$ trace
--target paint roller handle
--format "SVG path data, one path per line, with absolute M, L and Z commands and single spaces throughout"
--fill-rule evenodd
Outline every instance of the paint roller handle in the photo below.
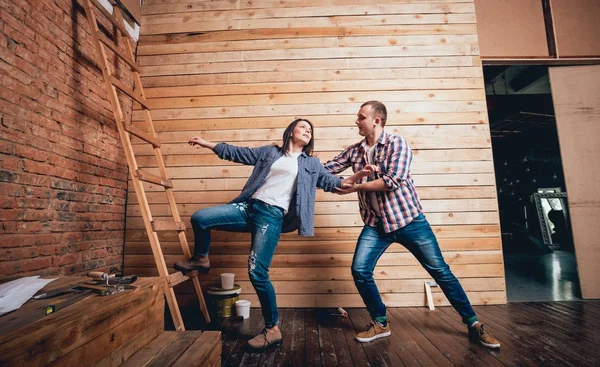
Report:
M 337 309 L 337 313 L 341 316 L 344 317 L 348 317 L 348 312 L 343 309 L 342 307 L 338 307 Z
M 87 272 L 87 276 L 96 279 L 105 279 L 110 278 L 115 276 L 115 274 L 112 274 L 110 275 L 106 273 L 98 271 Z

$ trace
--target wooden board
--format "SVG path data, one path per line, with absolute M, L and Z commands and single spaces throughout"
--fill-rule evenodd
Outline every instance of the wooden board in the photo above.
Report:
M 575 1 L 563 0 L 551 0 L 554 25 L 556 37 L 557 50 L 559 57 L 600 57 L 600 43 L 597 36 L 600 32 L 600 4 L 595 0 L 579 0 Z
M 491 57 L 500 57 L 504 58 L 515 57 L 531 58 L 540 57 L 548 57 L 549 53 L 547 44 L 542 1 L 534 0 L 507 0 L 497 1 L 475 0 L 475 5 L 477 17 L 477 30 L 482 58 Z
M 253 168 L 222 161 L 209 151 L 190 147 L 187 143 L 192 136 L 254 147 L 279 142 L 286 126 L 296 117 L 309 118 L 315 125 L 315 153 L 324 162 L 361 139 L 354 123 L 361 102 L 377 98 L 386 104 L 389 113 L 386 131 L 406 137 L 415 154 L 412 173 L 427 215 L 450 264 L 463 279 L 474 303 L 504 303 L 505 289 L 491 144 L 473 2 L 469 0 L 382 1 L 375 4 L 345 0 L 325 0 L 317 4 L 306 0 L 240 2 L 187 0 L 183 1 L 148 0 L 145 4 L 138 56 L 152 116 L 180 212 L 188 228 L 185 238 L 194 243 L 188 217 L 197 210 L 226 203 L 236 197 Z M 356 195 L 339 196 L 317 191 L 315 237 L 282 234 L 270 273 L 282 298 L 279 306 L 326 306 L 342 300 L 361 307 L 361 301 L 351 280 L 350 265 L 357 237 L 362 228 Z M 424 304 L 424 271 L 402 246 L 392 246 L 379 262 L 376 277 L 389 301 L 395 305 Z M 214 231 L 210 250 L 214 269 L 201 280 L 211 285 L 221 272 L 234 272 L 248 294 L 255 297 L 247 278 L 248 234 Z M 136 197 L 128 195 L 125 267 L 142 274 L 154 272 Z M 154 219 L 161 219 L 171 212 L 161 188 L 154 184 L 144 184 Z M 134 145 L 140 168 L 152 174 L 158 173 L 153 150 L 135 138 Z M 159 238 L 169 266 L 182 257 L 175 234 L 161 233 Z M 134 125 L 142 128 L 143 112 L 137 105 L 133 112 Z M 190 288 L 183 286 L 179 290 L 184 296 Z
M 579 279 L 583 297 L 594 299 L 600 298 L 600 277 L 598 277 L 596 266 L 600 261 L 600 231 L 596 221 L 600 214 L 600 195 L 598 191 L 598 177 L 600 173 L 600 145 L 597 140 L 600 135 L 600 94 L 597 87 L 600 82 L 600 66 L 554 67 L 549 69 L 556 120 L 569 207 L 569 212 L 573 234 Z

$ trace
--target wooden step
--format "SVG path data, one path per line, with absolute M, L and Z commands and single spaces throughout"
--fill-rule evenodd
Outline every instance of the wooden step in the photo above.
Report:
M 141 139 L 151 144 L 152 144 L 153 148 L 159 148 L 162 146 L 161 145 L 160 141 L 156 138 L 145 132 L 135 126 L 131 124 L 124 124 L 124 129 L 128 132 Z
M 168 231 L 177 231 L 181 232 L 186 230 L 186 227 L 184 222 L 165 221 L 153 221 L 151 222 L 152 226 L 152 230 L 155 232 Z
M 196 366 L 220 366 L 222 345 L 220 331 L 184 331 L 180 332 L 174 331 L 165 331 L 124 362 L 122 366 L 128 367 L 147 366 L 162 366 L 166 367 L 175 366 L 179 367 Z
M 125 54 L 116 46 L 114 42 L 103 34 L 99 32 L 97 34 L 98 39 L 106 46 L 108 47 L 116 54 L 121 58 L 131 67 L 133 71 L 138 72 L 139 72 L 139 67 L 135 62 L 134 60 L 133 60 Z
M 136 92 L 131 88 L 118 79 L 111 75 L 109 78 L 110 83 L 136 101 L 146 109 L 150 109 L 146 102 L 145 98 Z
M 153 183 L 162 186 L 166 188 L 172 188 L 173 186 L 172 182 L 170 179 L 152 174 L 144 171 L 142 170 L 137 170 L 136 173 L 136 177 L 140 180 L 146 182 Z

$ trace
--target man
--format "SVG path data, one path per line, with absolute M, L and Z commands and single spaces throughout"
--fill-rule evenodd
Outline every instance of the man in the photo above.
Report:
M 377 172 L 367 177 L 366 182 L 356 184 L 350 188 L 338 189 L 339 194 L 358 192 L 360 211 L 365 225 L 358 239 L 352 265 L 352 273 L 355 284 L 374 322 L 364 331 L 357 334 L 356 339 L 360 342 L 368 342 L 391 334 L 386 314 L 386 310 L 373 277 L 373 271 L 380 256 L 394 242 L 400 243 L 410 251 L 438 284 L 467 327 L 471 338 L 489 348 L 499 348 L 500 344 L 484 327 L 479 321 L 461 285 L 444 260 L 435 236 L 427 220 L 423 214 L 420 200 L 410 173 L 410 166 L 413 154 L 405 139 L 388 133 L 384 131 L 387 115 L 386 106 L 378 101 L 370 101 L 363 104 L 357 114 L 356 124 L 359 133 L 364 139 L 346 149 L 339 155 L 324 165 L 333 174 L 341 172 L 351 165 L 355 173 L 367 165 L 375 165 Z

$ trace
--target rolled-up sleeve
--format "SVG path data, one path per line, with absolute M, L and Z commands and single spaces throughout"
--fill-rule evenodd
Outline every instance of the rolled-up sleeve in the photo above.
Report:
M 397 189 L 401 186 L 403 181 L 407 179 L 412 161 L 413 157 L 413 152 L 404 138 L 400 137 L 395 137 L 392 144 L 385 148 L 392 150 L 392 153 L 387 155 L 388 157 L 388 169 L 380 174 L 385 183 L 388 190 L 392 191 Z

